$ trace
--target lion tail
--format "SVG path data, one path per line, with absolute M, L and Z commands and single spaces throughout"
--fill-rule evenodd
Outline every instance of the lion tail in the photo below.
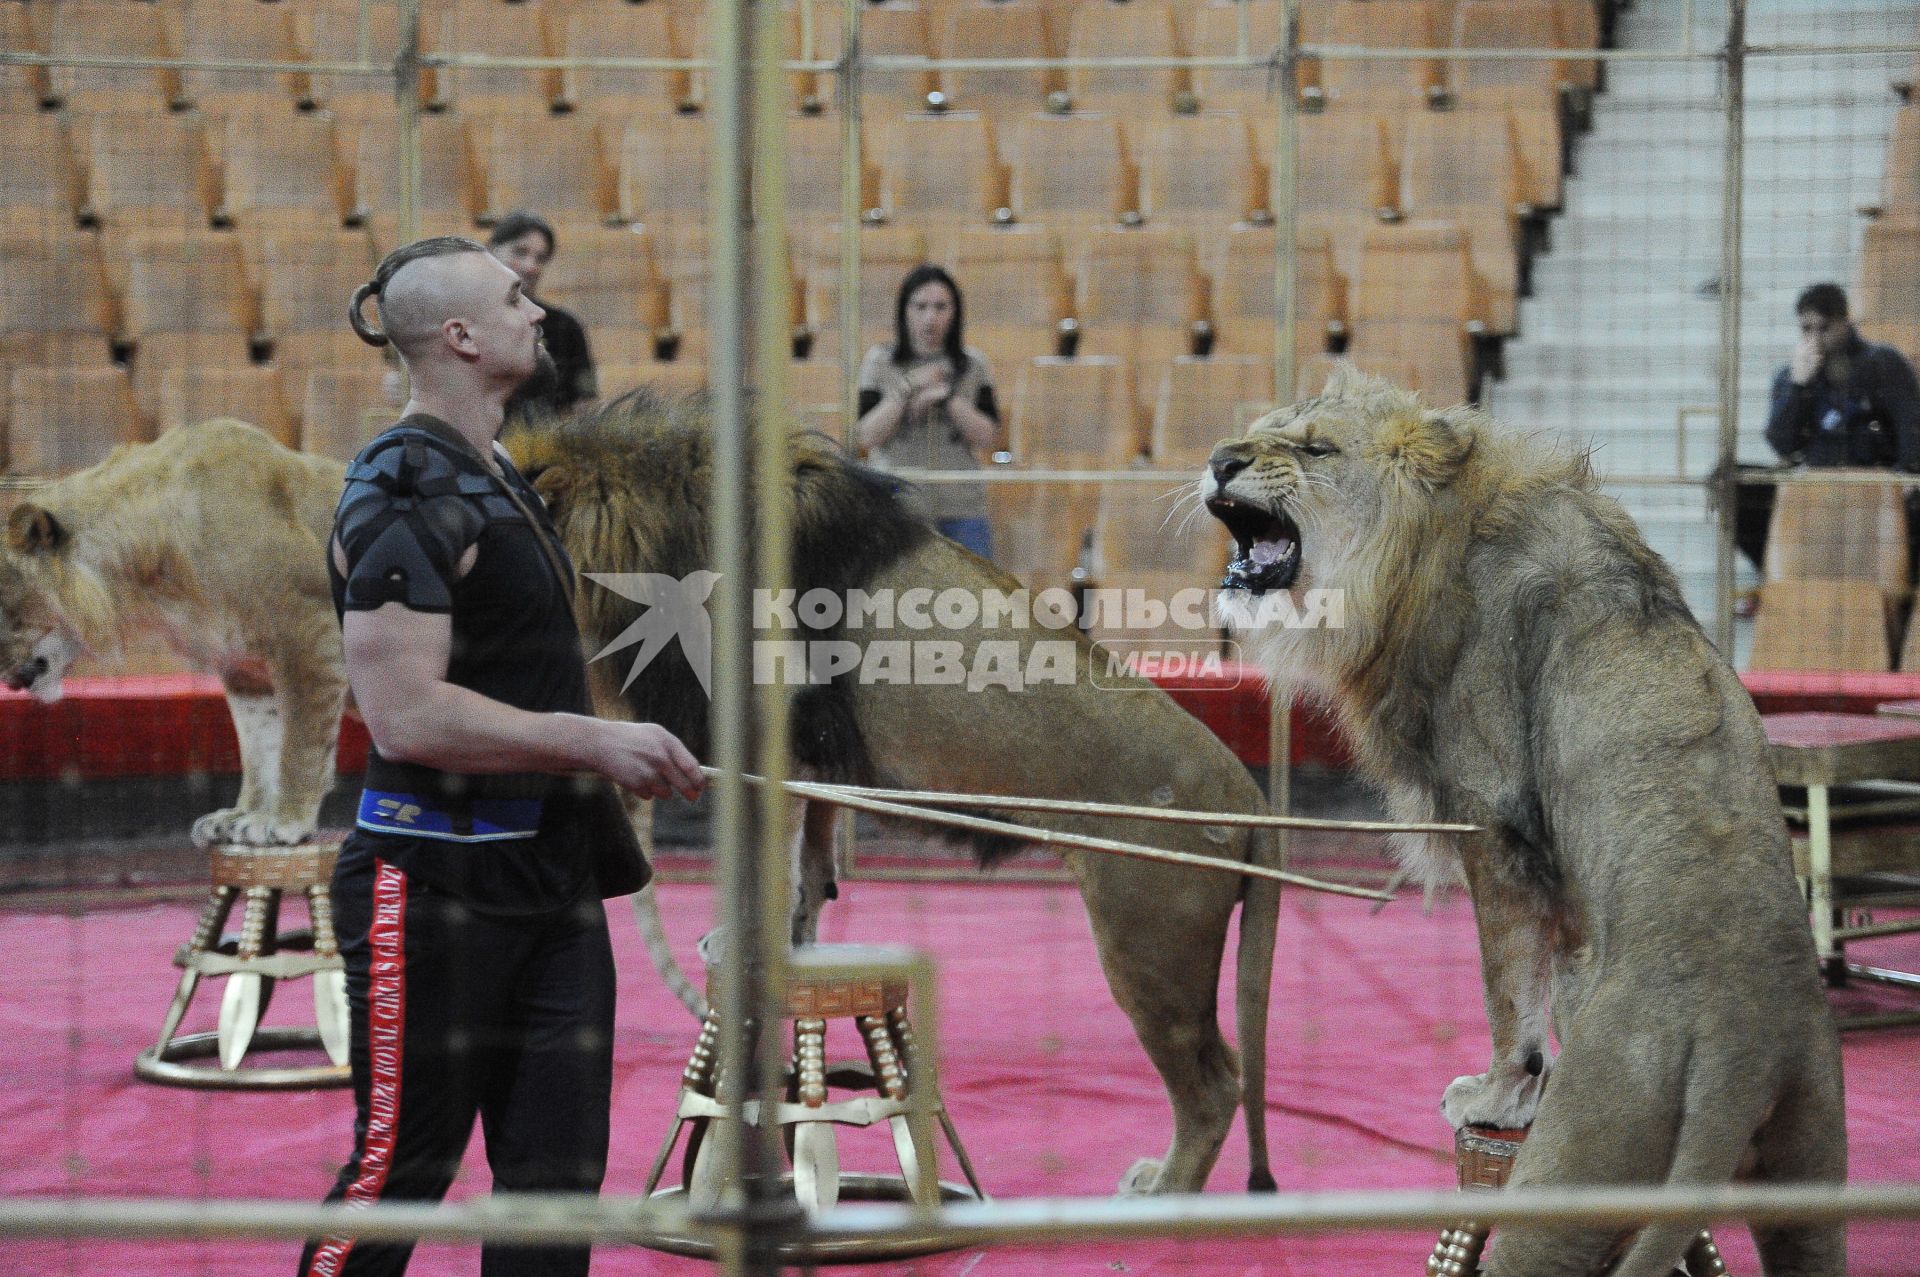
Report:
M 1242 1104 L 1245 1115 L 1250 1166 L 1247 1186 L 1249 1192 L 1273 1192 L 1278 1187 L 1270 1169 L 1267 1135 L 1266 1090 L 1267 1029 L 1281 884 L 1266 878 L 1246 878 L 1244 886 L 1236 955 L 1236 1031 L 1241 1059 Z M 1278 837 L 1273 830 L 1253 830 L 1250 849 L 1252 863 L 1277 869 L 1282 867 Z
M 699 990 L 686 975 L 675 958 L 667 938 L 656 897 L 654 884 L 650 882 L 631 897 L 636 926 L 650 960 L 670 991 L 697 1019 L 704 1019 L 708 1009 L 706 1001 Z

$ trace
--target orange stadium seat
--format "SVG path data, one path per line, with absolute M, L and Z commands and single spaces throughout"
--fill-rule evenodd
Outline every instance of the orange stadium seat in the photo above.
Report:
M 372 364 L 341 368 L 315 368 L 307 374 L 303 399 L 301 448 L 308 452 L 345 461 L 350 459 L 377 433 L 398 418 L 399 404 L 392 402 L 385 384 L 389 369 L 378 360 Z
M 1033 358 L 1060 353 L 1062 321 L 1071 314 L 1071 283 L 1065 271 L 1059 235 L 1041 228 L 1011 227 L 963 231 L 958 240 L 954 271 L 965 298 L 966 342 L 979 348 L 1003 383 L 1019 365 Z
M 1452 404 L 1469 396 L 1470 326 L 1483 320 L 1463 232 L 1451 223 L 1410 222 L 1397 225 L 1378 225 L 1367 229 L 1359 272 L 1350 295 L 1352 336 L 1349 350 L 1357 356 L 1405 358 L 1415 366 L 1421 390 L 1435 404 Z
M 932 31 L 927 10 L 909 0 L 886 0 L 882 3 L 862 3 L 859 7 L 861 53 L 871 56 L 932 56 Z M 935 78 L 932 70 L 863 70 L 861 77 L 862 109 L 874 118 L 926 108 L 928 92 L 934 87 Z M 813 61 L 832 61 L 842 56 L 845 5 L 839 0 L 811 0 L 808 11 L 812 27 Z M 830 72 L 802 77 L 797 90 L 802 100 L 837 106 L 837 76 Z M 800 56 L 800 27 L 796 20 L 792 47 L 794 57 Z
M 560 36 L 560 55 L 569 58 L 591 57 L 684 58 L 690 54 L 672 8 L 658 4 L 624 4 L 575 10 L 565 17 Z M 689 77 L 686 69 L 638 70 L 568 67 L 561 71 L 559 103 L 603 118 L 666 113 L 678 109 L 690 99 Z
M 1322 59 L 1319 71 L 1321 90 L 1334 108 L 1365 103 L 1389 111 L 1411 106 L 1440 88 L 1440 66 L 1431 58 L 1404 59 L 1369 59 Z M 1390 48 L 1437 48 L 1443 43 L 1442 28 L 1437 24 L 1434 5 L 1425 0 L 1337 0 L 1328 17 L 1327 40 L 1330 44 Z
M 1017 121 L 1011 148 L 1009 206 L 1020 222 L 1043 224 L 1067 233 L 1096 226 L 1111 226 L 1139 208 L 1138 174 L 1128 158 L 1119 118 L 1105 113 L 1058 115 L 1032 113 Z
M 665 290 L 655 261 L 651 239 L 644 231 L 624 228 L 570 229 L 558 239 L 559 250 L 542 278 L 541 294 L 576 314 L 591 336 L 601 329 L 626 328 L 656 329 L 666 321 Z
M 1420 112 L 1408 117 L 1403 155 L 1401 207 L 1410 217 L 1456 222 L 1468 236 L 1470 255 L 1484 291 L 1490 325 L 1499 334 L 1513 331 L 1519 275 L 1517 220 L 1531 208 L 1521 200 L 1513 140 L 1505 111 L 1468 110 L 1442 113 Z
M 1130 466 L 1142 451 L 1131 365 L 1113 356 L 1064 358 L 1051 356 L 1032 359 L 1015 370 L 1008 416 L 1010 447 L 1015 463 L 1032 468 L 1107 469 Z
M 1176 29 L 1174 9 L 1169 0 L 1085 0 L 1073 10 L 1066 50 L 1069 58 L 1136 57 L 1175 57 L 1184 54 Z M 1172 109 L 1177 95 L 1188 88 L 1185 69 L 1142 70 L 1135 68 L 1081 68 L 1068 72 L 1068 88 L 1075 110 L 1110 110 L 1132 119 Z
M 793 114 L 787 120 L 786 147 L 786 203 L 790 222 L 820 224 L 837 223 L 841 216 L 842 180 L 843 174 L 842 117 L 832 114 Z M 863 146 L 858 154 L 861 170 L 858 185 L 857 214 L 873 207 L 878 195 L 878 170 L 870 153 Z
M 1858 270 L 1859 280 L 1854 300 L 1862 331 L 1874 340 L 1890 343 L 1912 358 L 1920 358 L 1920 221 L 1883 219 L 1866 225 Z
M 190 0 L 173 18 L 173 45 L 184 60 L 294 61 L 299 55 L 287 5 L 262 4 L 259 0 Z M 284 107 L 303 95 L 299 76 L 285 72 L 188 70 L 180 72 L 180 97 L 186 102 L 211 110 L 223 97 L 274 98 Z
M 1076 287 L 1073 309 L 1080 328 L 1080 353 L 1118 355 L 1127 361 L 1144 386 L 1157 387 L 1161 370 L 1179 354 L 1195 353 L 1198 323 L 1206 316 L 1206 283 L 1199 270 L 1192 236 L 1169 230 L 1133 229 L 1093 232 L 1082 239 L 1075 267 Z
M 1232 57 L 1239 48 L 1240 24 L 1243 12 L 1247 23 L 1247 52 L 1254 57 L 1266 57 L 1278 49 L 1283 37 L 1283 7 L 1279 0 L 1245 0 L 1241 3 L 1209 3 L 1198 8 L 1193 17 L 1192 53 L 1198 57 Z M 1192 88 L 1203 109 L 1227 109 L 1271 114 L 1277 80 L 1266 67 L 1236 68 L 1205 67 L 1192 70 Z M 1302 70 L 1313 63 L 1302 62 Z
M 14 118 L 37 110 L 50 95 L 45 67 L 12 64 L 0 65 L 0 114 L 8 118 L 9 126 L 16 122 Z M 0 4 L 0 48 L 23 52 L 43 52 L 45 43 L 43 35 L 34 19 L 35 11 L 25 4 Z
M 1161 625 L 1136 624 L 1124 611 L 1118 616 L 1093 614 L 1095 639 L 1177 644 L 1181 652 L 1217 651 L 1220 633 L 1210 622 L 1207 598 L 1197 592 L 1217 588 L 1229 557 L 1230 540 L 1223 525 L 1203 512 L 1191 519 L 1183 518 L 1191 502 L 1181 502 L 1190 483 L 1170 492 L 1158 485 L 1130 482 L 1102 484 L 1090 546 L 1090 572 L 1097 587 L 1134 592 L 1136 597 L 1170 606 Z
M 57 0 L 43 30 L 50 56 L 156 59 L 173 57 L 164 10 L 158 5 L 110 3 L 103 0 Z M 68 108 L 93 112 L 158 112 L 175 99 L 178 92 L 177 74 L 172 70 L 71 66 L 55 66 L 49 69 L 50 97 Z
M 443 114 L 420 119 L 420 175 L 418 195 L 422 233 L 472 233 L 478 200 L 477 187 L 462 119 Z M 351 218 L 370 227 L 376 246 L 385 251 L 398 246 L 399 168 L 397 131 L 375 119 L 363 123 L 355 150 L 354 189 Z
M 389 367 L 380 351 L 368 346 L 342 324 L 329 329 L 305 329 L 276 335 L 272 349 L 272 366 L 278 370 L 289 410 L 302 418 L 309 409 L 305 392 L 310 374 L 317 369 L 355 369 L 385 372 Z
M 422 21 L 422 34 L 432 53 L 541 58 L 551 56 L 542 5 L 530 3 L 504 4 L 497 0 L 449 0 L 436 25 Z M 549 109 L 557 94 L 557 72 L 543 69 L 444 67 L 435 69 L 433 103 L 437 106 L 452 106 L 469 113 Z
M 179 426 L 221 417 L 234 417 L 257 426 L 287 446 L 296 447 L 299 442 L 298 424 L 286 405 L 278 368 L 250 366 L 237 368 L 182 367 L 169 369 L 161 377 L 157 421 L 159 434 Z
M 1214 260 L 1212 306 L 1217 350 L 1272 357 L 1275 339 L 1277 251 L 1276 231 L 1270 226 L 1235 226 Z M 1345 329 L 1345 283 L 1335 266 L 1326 235 L 1303 229 L 1296 238 L 1294 294 L 1295 360 L 1297 366 L 1327 349 L 1330 338 Z
M 1600 47 L 1600 15 L 1597 0 L 1552 0 L 1559 38 L 1558 47 L 1570 50 L 1594 50 Z M 1567 67 L 1570 80 L 1581 88 L 1591 90 L 1598 86 L 1600 78 L 1600 62 L 1590 59 L 1567 59 Z
M 681 229 L 672 241 L 663 245 L 656 239 L 656 258 L 668 292 L 668 330 L 677 343 L 673 360 L 705 360 L 708 335 L 706 310 L 710 268 L 704 227 L 694 226 Z M 800 328 L 802 297 L 798 286 L 790 280 L 785 310 L 790 331 Z M 751 272 L 750 261 L 742 267 Z
M 1568 63 L 1557 60 L 1511 59 L 1466 59 L 1449 63 L 1447 79 L 1448 92 L 1463 105 L 1504 107 L 1517 105 L 1556 108 L 1571 79 Z M 1565 46 L 1560 21 L 1550 0 L 1461 0 L 1454 14 L 1450 43 L 1460 49 L 1557 48 Z
M 1025 58 L 1044 55 L 1059 47 L 1042 8 L 1029 0 L 974 0 L 948 8 L 939 51 L 945 58 Z M 1062 86 L 1061 73 L 1048 69 L 943 70 L 941 86 L 954 107 L 978 112 L 998 122 L 1016 120 L 1042 107 L 1049 92 Z
M 1887 152 L 1880 203 L 1871 212 L 1890 221 L 1901 222 L 1920 220 L 1920 105 L 1910 102 L 1895 111 Z
M 1252 356 L 1228 354 L 1208 357 L 1180 356 L 1163 372 L 1154 402 L 1149 440 L 1150 459 L 1160 467 L 1197 467 L 1202 465 L 1220 441 L 1241 434 L 1257 415 L 1275 404 L 1272 361 Z
M 847 438 L 849 422 L 845 407 L 844 369 L 838 360 L 810 359 L 791 363 L 787 369 L 787 402 L 791 405 L 797 428 L 818 430 L 838 440 Z
M 1398 158 L 1385 117 L 1370 111 L 1354 109 L 1298 116 L 1298 141 L 1295 183 L 1298 228 L 1327 234 L 1341 273 L 1351 275 L 1357 267 L 1361 238 L 1367 225 L 1384 212 L 1397 211 L 1399 199 Z M 1271 167 L 1268 208 L 1279 207 L 1279 165 Z M 1262 155 L 1272 155 L 1271 134 L 1257 122 Z
M 301 115 L 283 107 L 281 116 L 265 120 L 236 116 L 226 119 L 220 150 L 225 192 L 215 212 L 216 221 L 235 223 L 251 237 L 270 227 L 322 230 L 340 227 L 347 208 L 350 176 L 340 161 L 333 119 L 325 114 Z
M 516 209 L 537 208 L 550 217 L 607 222 L 614 219 L 613 171 L 602 154 L 598 124 L 591 118 L 508 115 L 471 120 L 470 128 L 471 150 L 482 195 L 480 220 L 486 224 Z
M 261 323 L 263 331 L 277 340 L 284 335 L 304 331 L 341 329 L 347 300 L 358 286 L 370 279 L 377 259 L 367 232 L 334 229 L 321 231 L 275 230 L 261 237 L 254 250 L 261 295 Z
M 116 366 L 88 367 L 17 368 L 11 374 L 8 450 L 8 471 L 13 474 L 52 476 L 77 470 L 101 461 L 114 446 L 151 437 L 135 407 L 127 371 Z
M 1780 484 L 1763 557 L 1767 581 L 1826 579 L 1868 581 L 1878 586 L 1891 606 L 1909 595 L 1909 553 L 1905 507 L 1901 487 L 1894 485 L 1831 484 Z
M 859 275 L 859 354 L 873 343 L 891 340 L 897 291 L 906 273 L 927 259 L 926 236 L 916 228 L 891 225 L 866 225 L 859 229 L 860 271 Z M 835 361 L 840 355 L 839 283 L 842 246 L 839 227 L 825 226 L 815 229 L 802 246 L 802 258 L 797 264 L 805 280 L 805 321 L 812 338 L 809 359 Z
M 296 12 L 296 32 L 307 55 L 318 62 L 356 62 L 362 57 L 361 0 L 326 0 L 309 13 Z M 311 104 L 324 108 L 341 120 L 391 117 L 395 111 L 395 87 L 391 76 L 318 73 L 308 76 L 306 96 Z M 375 65 L 391 65 L 397 56 L 401 43 L 398 5 L 387 0 L 370 0 L 365 9 L 365 59 Z
M 29 113 L 0 116 L 8 135 L 10 162 L 0 168 L 0 218 L 13 222 L 32 221 L 71 226 L 80 201 L 80 183 L 65 119 L 55 114 Z
M 893 121 L 883 131 L 880 208 L 892 219 L 904 219 L 929 231 L 931 250 L 936 256 L 946 257 L 943 248 L 962 227 L 984 225 L 993 211 L 1006 203 L 1005 175 L 996 153 L 992 131 L 985 117 L 968 111 L 943 114 L 912 114 Z
M 994 562 L 1032 592 L 1069 587 L 1086 553 L 1086 544 L 1097 509 L 1099 486 L 1094 483 L 990 483 L 986 491 Z
M 688 361 L 663 362 L 651 361 L 638 361 L 613 364 L 602 363 L 596 368 L 603 399 L 609 400 L 643 387 L 671 400 L 703 390 L 707 387 L 706 369 L 703 363 Z
M 1883 673 L 1891 668 L 1891 621 L 1886 599 L 1871 581 L 1828 579 L 1771 580 L 1762 587 L 1749 664 L 1751 670 L 1816 670 Z
M 617 213 L 623 221 L 644 222 L 655 237 L 656 249 L 669 251 L 677 237 L 702 231 L 706 221 L 708 149 L 708 122 L 702 117 L 670 116 L 656 119 L 641 118 L 629 122 L 622 133 L 617 168 Z
M 208 223 L 215 187 L 215 172 L 198 117 L 168 115 L 154 112 L 71 118 L 84 149 L 87 192 L 83 217 L 116 228 L 149 226 L 204 227 Z
M 160 379 L 169 368 L 197 364 L 233 367 L 248 364 L 252 339 L 257 330 L 257 307 L 236 237 L 217 233 L 156 231 L 131 234 L 126 241 L 126 288 L 122 321 L 123 335 L 135 344 L 134 389 L 139 408 L 151 418 L 156 412 Z
M 1153 126 L 1139 152 L 1142 181 L 1142 209 L 1149 224 L 1170 226 L 1192 232 L 1204 256 L 1222 244 L 1228 228 L 1268 205 L 1248 123 L 1238 112 L 1225 111 L 1170 117 Z
M 9 235 L 0 239 L 0 254 L 7 264 L 0 274 L 0 364 L 11 366 L 106 363 L 109 355 L 109 335 L 114 331 L 116 319 L 95 236 L 68 228 L 62 235 L 28 238 Z

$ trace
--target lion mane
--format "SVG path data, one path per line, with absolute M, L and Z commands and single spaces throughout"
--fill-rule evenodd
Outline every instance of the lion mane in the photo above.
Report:
M 1427 878 L 1464 877 L 1478 923 L 1495 1057 L 1487 1072 L 1454 1080 L 1442 1105 L 1454 1126 L 1533 1127 L 1514 1168 L 1515 1185 L 1723 1182 L 1742 1170 L 1768 1180 L 1840 1181 L 1846 1162 L 1839 1054 L 1790 857 L 1765 736 L 1750 697 L 1692 618 L 1673 575 L 1618 503 L 1601 493 L 1584 455 L 1502 429 L 1474 409 L 1430 410 L 1388 383 L 1341 369 L 1320 396 L 1273 411 L 1213 450 L 1200 493 L 1236 540 L 1226 610 L 1273 672 L 1333 704 L 1366 774 L 1384 788 L 1396 818 L 1474 824 L 1483 832 L 1399 847 Z M 1658 1225 L 1629 1240 L 1610 1232 L 1504 1231 L 1491 1258 L 1489 1277 L 1598 1272 L 1624 1244 L 1614 1275 L 1668 1273 L 1692 1230 Z M 1837 1274 L 1844 1271 L 1844 1229 L 1823 1226 L 1755 1231 L 1768 1273 Z M 1270 594 L 1344 590 L 1344 629 L 1301 630 L 1261 623 Z

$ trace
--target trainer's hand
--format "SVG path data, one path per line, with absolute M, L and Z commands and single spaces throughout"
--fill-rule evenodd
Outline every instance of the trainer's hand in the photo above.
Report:
M 597 744 L 595 766 L 606 778 L 644 798 L 657 799 L 676 793 L 690 801 L 697 798 L 708 783 L 695 758 L 673 734 L 656 724 L 600 721 L 601 740 Z
M 1810 383 L 1818 372 L 1822 362 L 1822 355 L 1818 339 L 1811 335 L 1804 335 L 1795 348 L 1789 366 L 1790 377 L 1794 384 L 1804 386 Z

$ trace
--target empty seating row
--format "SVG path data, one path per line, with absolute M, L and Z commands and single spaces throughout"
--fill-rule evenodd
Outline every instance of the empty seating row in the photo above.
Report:
M 861 42 L 866 54 L 955 59 L 1231 56 L 1245 47 L 1254 58 L 1268 55 L 1280 44 L 1280 0 L 1237 4 L 1158 0 L 969 0 L 925 5 L 891 0 L 861 7 Z M 375 0 L 362 16 L 358 0 L 328 0 L 300 7 L 249 0 L 182 0 L 161 4 L 114 0 L 35 0 L 7 4 L 6 44 L 59 56 L 391 64 L 402 44 L 398 6 Z M 421 6 L 424 53 L 521 58 L 697 58 L 705 50 L 704 4 L 502 3 L 498 0 L 443 0 Z M 868 70 L 862 80 L 872 98 L 918 108 L 933 92 L 966 109 L 1019 114 L 1035 109 L 1053 93 L 1066 93 L 1076 106 L 1127 110 L 1252 104 L 1271 90 L 1259 68 L 1079 68 L 1069 70 L 968 68 Z M 1599 32 L 1594 0 L 1311 0 L 1302 7 L 1302 37 L 1310 43 L 1407 47 L 1592 48 Z M 78 66 L 22 69 L 0 82 L 0 94 L 19 100 L 77 105 L 209 105 L 222 98 L 293 100 L 356 116 L 379 111 L 392 96 L 390 77 L 291 70 L 212 71 Z M 545 109 L 696 110 L 705 95 L 701 75 L 692 69 L 533 68 L 454 65 L 434 68 L 421 78 L 427 106 L 525 104 Z M 1303 80 L 1309 92 L 1336 101 L 1386 100 L 1417 95 L 1534 103 L 1549 101 L 1566 85 L 1591 84 L 1591 61 L 1457 60 L 1309 60 Z M 840 57 L 844 6 L 837 0 L 788 5 L 789 55 L 815 62 Z M 830 104 L 834 93 L 829 73 L 795 74 L 795 103 Z
M 134 379 L 127 368 L 107 363 L 57 367 L 13 366 L 0 390 L 0 427 L 4 428 L 6 470 L 11 474 L 50 476 L 95 464 L 118 444 L 148 440 L 179 425 L 220 417 L 235 417 L 257 425 L 285 444 L 344 459 L 351 456 L 381 424 L 392 422 L 396 411 L 391 372 L 363 346 L 358 364 L 292 370 L 273 365 L 214 366 L 183 364 L 168 366 L 158 378 L 157 417 L 143 412 L 135 401 Z

